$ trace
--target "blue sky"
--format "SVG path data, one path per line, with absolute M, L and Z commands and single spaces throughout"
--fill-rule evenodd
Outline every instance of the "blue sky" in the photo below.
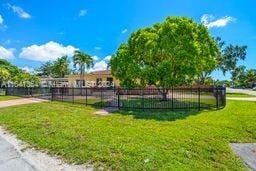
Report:
M 18 66 L 28 68 L 37 68 L 45 61 L 49 59 L 54 60 L 58 55 L 63 54 L 72 55 L 73 49 L 79 49 L 88 53 L 94 57 L 96 65 L 95 70 L 104 68 L 109 57 L 108 56 L 114 53 L 120 44 L 126 41 L 130 34 L 137 29 L 142 27 L 149 26 L 157 22 L 161 22 L 168 16 L 185 16 L 193 18 L 197 22 L 205 22 L 213 36 L 219 36 L 228 43 L 243 45 L 248 45 L 248 53 L 246 61 L 240 63 L 245 65 L 249 68 L 256 68 L 256 43 L 256 16 L 255 11 L 256 1 L 252 0 L 207 0 L 203 1 L 197 0 L 95 0 L 53 0 L 1 0 L 0 5 L 0 56 L 7 59 Z M 225 78 L 220 72 L 214 72 L 213 76 L 221 79 Z

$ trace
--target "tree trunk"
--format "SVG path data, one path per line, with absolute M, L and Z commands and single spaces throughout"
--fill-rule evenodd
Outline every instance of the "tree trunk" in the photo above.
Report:
M 158 89 L 158 90 L 162 95 L 162 101 L 166 101 L 169 99 L 167 97 L 169 90 L 164 88 L 165 89 Z
M 82 81 L 83 77 L 82 79 L 83 75 L 83 66 L 81 66 L 80 71 L 80 82 L 79 80 L 80 86 L 79 84 L 80 88 L 82 88 Z
M 167 101 L 168 100 L 167 97 L 168 91 L 169 90 L 165 89 L 162 94 L 163 97 L 162 98 L 163 101 Z

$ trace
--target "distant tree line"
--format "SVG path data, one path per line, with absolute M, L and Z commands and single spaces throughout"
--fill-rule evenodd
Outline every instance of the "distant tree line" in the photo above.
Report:
M 22 87 L 38 86 L 40 84 L 40 80 L 39 79 L 36 75 L 24 72 L 16 66 L 11 64 L 11 63 L 6 60 L 2 59 L 0 59 L 0 87 L 6 87 L 4 86 L 10 85 Z
M 76 71 L 70 69 L 70 61 L 67 56 L 63 56 L 59 58 L 58 58 L 54 61 L 49 61 L 43 64 L 41 67 L 36 70 L 38 76 L 44 76 L 58 78 L 62 78 L 71 73 L 73 73 Z M 74 52 L 74 54 L 73 59 L 74 69 L 78 69 L 78 72 L 80 76 L 80 85 L 78 86 L 82 87 L 83 86 L 85 71 L 93 67 L 93 58 L 89 55 L 84 52 L 78 51 L 78 50 Z

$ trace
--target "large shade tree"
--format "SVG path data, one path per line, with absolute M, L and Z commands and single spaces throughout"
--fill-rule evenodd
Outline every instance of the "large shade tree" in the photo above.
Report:
M 74 66 L 75 68 L 78 67 L 80 75 L 80 85 L 78 86 L 82 87 L 84 82 L 84 75 L 87 68 L 87 70 L 91 68 L 92 68 L 94 64 L 93 62 L 93 58 L 89 55 L 83 52 L 79 51 L 75 51 L 75 53 L 73 57 Z
M 126 87 L 144 87 L 147 85 L 155 85 L 163 95 L 163 100 L 166 100 L 169 88 L 176 86 L 192 83 L 196 76 L 204 72 L 212 71 L 216 66 L 216 58 L 219 54 L 219 50 L 215 40 L 210 35 L 207 28 L 201 24 L 196 23 L 191 19 L 183 17 L 168 17 L 163 23 L 159 23 L 147 28 L 140 29 L 132 34 L 127 43 L 121 44 L 115 55 L 112 56 L 110 63 L 112 74 L 120 80 L 121 86 Z

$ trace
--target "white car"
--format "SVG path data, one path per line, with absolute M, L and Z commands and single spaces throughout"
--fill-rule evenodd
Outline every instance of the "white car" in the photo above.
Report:
M 251 89 L 254 91 L 256 91 L 256 86 Z

